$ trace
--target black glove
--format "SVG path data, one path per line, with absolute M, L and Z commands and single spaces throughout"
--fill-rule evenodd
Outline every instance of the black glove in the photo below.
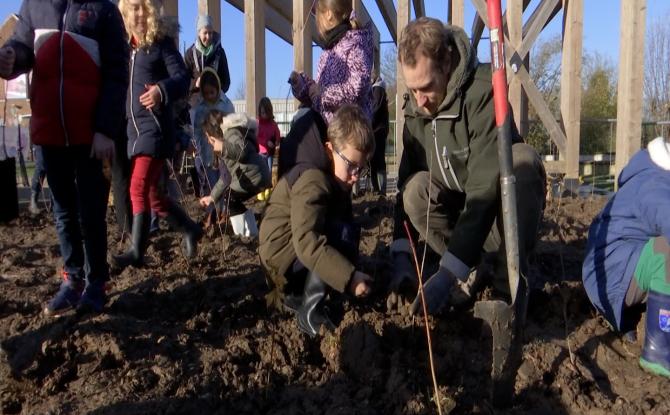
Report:
M 437 272 L 430 277 L 423 286 L 424 295 L 428 314 L 434 314 L 444 307 L 448 306 L 451 289 L 456 281 L 456 277 L 446 268 L 440 267 Z M 420 315 L 424 312 L 421 303 L 421 294 L 418 293 L 411 306 L 411 313 L 414 315 Z

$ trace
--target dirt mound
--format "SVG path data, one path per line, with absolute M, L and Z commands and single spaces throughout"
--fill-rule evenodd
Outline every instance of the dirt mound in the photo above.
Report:
M 180 253 L 180 236 L 165 229 L 151 241 L 147 267 L 127 269 L 110 281 L 108 307 L 103 315 L 79 317 L 73 314 L 54 320 L 41 315 L 42 304 L 58 290 L 60 261 L 56 234 L 50 218 L 33 219 L 26 216 L 0 228 L 0 410 L 5 414 L 192 414 L 196 413 L 285 414 L 423 414 L 436 413 L 423 322 L 409 316 L 406 305 L 387 313 L 385 285 L 391 272 L 385 247 L 391 241 L 392 205 L 369 196 L 357 200 L 355 207 L 364 224 L 361 265 L 375 278 L 375 291 L 366 302 L 343 296 L 328 302 L 338 329 L 313 340 L 299 332 L 291 314 L 266 308 L 266 281 L 258 264 L 256 242 L 210 233 L 203 242 L 198 258 L 190 263 Z M 530 304 L 523 364 L 517 377 L 515 402 L 510 410 L 495 413 L 596 414 L 670 413 L 666 397 L 670 382 L 648 375 L 637 367 L 640 344 L 625 342 L 594 312 L 579 282 L 582 253 L 590 220 L 605 202 L 601 199 L 564 199 L 552 201 L 546 210 L 540 241 L 532 261 L 533 291 Z M 493 413 L 488 397 L 491 341 L 486 328 L 468 306 L 431 320 L 435 364 L 443 409 L 459 414 Z M 114 253 L 122 251 L 114 225 L 110 225 L 109 247 Z M 480 296 L 491 296 L 490 286 Z

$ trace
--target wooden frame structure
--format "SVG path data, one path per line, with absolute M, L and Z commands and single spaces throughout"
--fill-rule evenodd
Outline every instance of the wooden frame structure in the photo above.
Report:
M 583 0 L 541 0 L 524 23 L 522 17 L 531 0 L 508 0 L 505 15 L 507 56 L 510 103 L 515 115 L 515 121 L 523 136 L 527 130 L 529 104 L 532 105 L 559 151 L 559 161 L 546 162 L 547 170 L 552 173 L 564 173 L 566 178 L 575 182 L 579 175 L 579 162 L 583 12 Z M 264 28 L 268 29 L 287 42 L 294 45 L 294 68 L 312 74 L 312 41 L 316 39 L 313 20 L 308 18 L 312 0 L 224 0 L 245 13 L 246 45 L 252 45 L 246 58 L 246 80 L 254 79 L 246 85 L 248 112 L 265 93 L 265 63 Z M 642 106 L 643 59 L 646 0 L 621 0 L 621 23 L 618 107 L 617 151 L 616 166 L 617 175 L 640 145 Z M 528 70 L 531 49 L 543 29 L 563 9 L 561 97 L 561 119 L 557 122 L 530 76 Z M 392 0 L 374 0 L 395 43 L 410 20 L 413 7 L 415 17 L 425 16 L 424 0 L 397 0 L 397 9 Z M 396 120 L 396 146 L 398 155 L 402 154 L 402 134 L 404 122 L 402 115 L 403 94 L 407 93 L 399 67 L 397 73 Z M 472 43 L 476 48 L 486 25 L 486 0 L 470 0 L 477 12 L 471 29 Z M 198 11 L 213 16 L 217 31 L 221 26 L 220 0 L 198 0 Z M 464 0 L 448 0 L 448 23 L 464 26 Z M 362 21 L 370 21 L 370 16 L 361 0 L 352 0 L 354 8 Z M 177 15 L 177 0 L 163 0 L 163 13 Z M 375 26 L 375 63 L 379 65 L 379 31 Z

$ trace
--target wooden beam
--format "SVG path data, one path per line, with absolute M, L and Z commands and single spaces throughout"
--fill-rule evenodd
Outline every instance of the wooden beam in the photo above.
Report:
M 566 179 L 578 179 L 579 175 L 580 122 L 581 114 L 581 76 L 583 32 L 583 0 L 563 0 L 564 17 L 562 55 L 561 80 L 561 111 L 564 128 L 567 140 L 567 151 L 560 154 L 561 158 L 566 160 Z
M 220 0 L 198 0 L 198 15 L 208 15 L 212 18 L 214 30 L 221 34 L 221 7 Z
M 561 153 L 566 152 L 566 137 L 561 127 L 554 118 L 554 116 L 546 103 L 542 95 L 533 82 L 528 72 L 524 66 L 521 66 L 516 75 L 520 80 L 527 95 L 530 101 L 548 132 L 552 140 L 556 145 Z
M 402 67 L 398 61 L 396 76 L 396 127 L 395 136 L 396 158 L 395 162 L 396 168 L 399 166 L 403 150 L 403 141 L 402 141 L 404 126 L 404 114 L 403 109 L 404 101 L 403 97 L 407 90 L 402 72 Z M 398 42 L 399 40 L 403 29 L 406 27 L 410 20 L 411 13 L 409 0 L 397 0 L 398 4 L 397 15 L 397 30 Z
M 246 112 L 248 116 L 256 118 L 255 109 L 261 97 L 265 96 L 266 88 L 265 45 L 265 5 L 263 0 L 245 0 L 245 14 L 246 76 Z
M 417 18 L 426 16 L 425 15 L 425 8 L 423 0 L 412 0 L 413 2 L 415 13 L 415 17 Z
M 313 0 L 293 0 L 293 44 L 294 70 L 305 72 L 308 76 L 312 77 L 312 62 L 313 58 L 311 41 L 312 31 L 311 25 L 305 25 L 310 19 L 310 8 Z
M 508 60 L 508 69 L 507 73 L 509 86 L 508 99 L 514 115 L 514 121 L 522 137 L 527 136 L 528 126 L 528 104 L 527 97 L 522 88 L 520 80 L 513 76 L 515 71 L 513 65 L 510 65 Z M 512 52 L 520 47 L 522 42 L 522 16 L 524 7 L 523 0 L 507 0 L 506 20 L 509 37 L 509 43 L 506 43 L 507 49 L 506 54 L 508 58 L 512 56 Z
M 397 44 L 398 37 L 397 30 L 397 15 L 395 7 L 392 0 L 376 0 L 379 10 L 390 34 L 394 42 Z
M 618 92 L 617 107 L 616 149 L 616 158 L 615 163 L 617 180 L 620 173 L 635 152 L 640 149 L 641 141 L 641 129 L 644 64 L 644 47 L 646 0 L 629 0 L 621 2 L 621 15 Z
M 292 32 L 292 19 L 288 20 L 281 15 L 268 4 L 266 3 L 264 10 L 266 21 L 266 27 L 277 36 L 291 45 L 293 41 Z M 225 0 L 230 4 L 239 10 L 244 13 L 244 0 Z M 311 33 L 314 33 L 313 29 Z
M 450 0 L 449 15 L 449 23 L 456 26 L 463 28 L 465 23 L 464 4 L 464 0 Z
M 544 27 L 549 23 L 562 7 L 561 0 L 542 0 L 524 26 L 523 33 L 523 43 L 517 52 L 523 60 L 530 50 Z

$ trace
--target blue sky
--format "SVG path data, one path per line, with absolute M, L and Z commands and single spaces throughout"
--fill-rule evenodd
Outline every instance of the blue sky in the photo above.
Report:
M 619 31 L 620 0 L 584 0 L 584 50 L 591 52 L 597 51 L 611 60 L 615 67 L 618 65 Z M 224 0 L 222 0 L 222 41 L 228 57 L 231 76 L 231 86 L 229 94 L 232 98 L 244 80 L 245 45 L 244 40 L 244 21 L 243 14 Z M 285 98 L 288 91 L 286 80 L 292 69 L 292 46 L 280 39 L 269 31 L 266 31 L 266 65 L 268 69 L 266 75 L 267 95 L 274 98 Z M 190 45 L 195 37 L 195 25 L 197 14 L 197 0 L 180 0 L 179 12 L 182 29 L 180 41 L 181 47 Z M 664 17 L 670 18 L 670 0 L 647 0 L 647 29 L 652 20 Z M 392 40 L 377 8 L 375 0 L 363 0 L 365 5 L 380 31 L 382 40 Z M 446 20 L 448 2 L 444 0 L 425 0 L 426 15 Z M 10 14 L 19 11 L 21 0 L 1 0 L 0 5 L 0 17 L 4 18 Z M 541 34 L 541 39 L 560 33 L 562 17 L 561 11 Z M 465 18 L 466 31 L 469 33 L 475 11 L 469 0 L 465 0 L 466 7 Z M 527 18 L 540 1 L 532 0 L 524 17 Z M 314 68 L 321 49 L 314 47 Z M 484 49 L 480 54 L 485 56 L 488 52 Z M 382 54 L 388 46 L 382 45 Z

